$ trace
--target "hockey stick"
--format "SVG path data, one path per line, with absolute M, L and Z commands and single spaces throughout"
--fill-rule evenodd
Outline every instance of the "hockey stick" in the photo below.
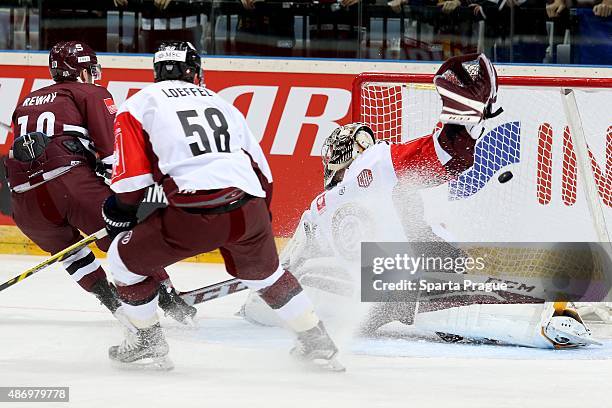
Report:
M 247 286 L 238 279 L 235 278 L 186 292 L 180 292 L 179 296 L 185 300 L 190 305 L 202 303 L 214 299 L 222 297 L 247 289 Z M 107 234 L 106 228 L 88 236 L 76 243 L 59 252 L 37 265 L 27 270 L 21 274 L 0 285 L 0 291 L 1 291 L 20 282 L 37 272 L 59 261 L 64 260 L 76 252 L 99 239 L 104 238 Z
M 106 236 L 107 234 L 106 229 L 101 229 L 78 242 L 55 254 L 39 264 L 27 270 L 21 274 L 0 285 L 0 291 L 5 290 L 5 289 L 18 283 L 37 272 L 57 262 L 62 261 L 77 252 L 91 243 Z
M 222 282 L 186 292 L 180 292 L 179 295 L 185 302 L 192 306 L 193 305 L 229 295 L 244 290 L 248 287 L 238 279 L 236 278 L 228 280 Z
M 12 130 L 11 126 L 6 124 L 2 122 L 0 122 L 0 128 L 2 128 L 9 131 L 13 131 Z

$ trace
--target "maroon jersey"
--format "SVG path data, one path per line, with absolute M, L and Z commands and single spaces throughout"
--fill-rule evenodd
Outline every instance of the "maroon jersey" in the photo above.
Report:
M 61 82 L 43 88 L 30 93 L 16 108 L 12 118 L 16 136 L 39 130 L 50 137 L 60 135 L 73 135 L 79 137 L 87 148 L 97 152 L 100 158 L 105 158 L 113 154 L 114 137 L 113 132 L 113 125 L 116 109 L 111 95 L 105 88 L 91 84 L 75 82 Z
M 7 161 L 9 180 L 12 188 L 23 186 L 17 190 L 29 189 L 40 183 L 64 173 L 73 166 L 85 163 L 82 152 L 71 151 L 65 142 L 67 138 L 76 138 L 91 153 L 109 164 L 112 159 L 114 141 L 113 126 L 116 109 L 111 95 L 105 88 L 91 84 L 76 82 L 60 82 L 32 92 L 19 103 L 12 117 L 15 137 L 34 131 L 43 132 L 52 139 L 46 150 L 44 162 L 40 160 L 34 165 L 11 160 Z M 31 177 L 35 172 L 36 180 Z

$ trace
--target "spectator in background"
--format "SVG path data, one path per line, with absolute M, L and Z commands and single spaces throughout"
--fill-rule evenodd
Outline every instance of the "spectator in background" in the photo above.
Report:
M 612 14 L 612 0 L 603 0 L 602 2 L 598 4 L 593 7 L 593 12 L 596 16 L 603 17 L 610 17 Z
M 402 46 L 405 56 L 410 59 L 437 60 L 444 60 L 454 56 L 476 52 L 477 45 L 472 41 L 473 37 L 474 18 L 471 11 L 462 0 L 410 0 L 411 11 L 412 17 L 422 23 L 428 24 L 433 27 L 433 39 L 428 42 L 412 39 L 402 38 Z M 388 5 L 395 11 L 400 11 L 403 4 L 408 4 L 407 0 L 392 0 Z
M 547 14 L 549 18 L 553 19 L 561 17 L 572 5 L 571 0 L 554 0 L 548 3 L 546 7 Z M 593 14 L 599 17 L 609 17 L 612 13 L 612 0 L 604 0 L 593 6 Z M 576 6 L 590 6 L 597 2 L 586 0 L 577 0 Z
M 278 0 L 274 1 L 252 0 L 241 0 L 244 11 L 238 18 L 235 41 L 235 53 L 242 55 L 271 56 L 293 56 L 295 44 L 294 15 L 290 7 L 290 3 L 284 3 Z
M 169 39 L 191 42 L 196 47 L 199 52 L 203 52 L 204 47 L 202 39 L 203 30 L 202 27 L 202 16 L 201 11 L 203 6 L 203 2 L 197 3 L 189 3 L 181 1 L 163 0 L 154 0 L 150 3 L 143 3 L 143 7 L 139 32 L 139 39 L 135 39 L 136 51 L 149 51 L 157 48 L 160 43 Z M 116 7 L 126 7 L 130 0 L 113 0 Z
M 574 49 L 574 62 L 587 63 L 595 63 L 599 61 L 606 64 L 605 60 L 609 51 L 607 48 L 601 48 L 601 55 L 597 55 L 597 51 L 593 50 L 589 51 L 587 49 L 597 45 L 598 41 L 602 41 L 601 47 L 607 42 L 609 45 L 609 33 L 606 40 L 605 34 L 601 37 L 596 36 L 594 37 L 585 30 L 582 24 L 590 25 L 590 23 L 584 23 L 586 15 L 581 13 L 577 18 L 578 24 L 571 24 L 569 8 L 575 7 L 592 8 L 593 18 L 598 19 L 597 17 L 604 19 L 609 17 L 612 13 L 612 0 L 604 0 L 600 2 L 596 0 L 550 0 L 546 7 L 547 15 L 554 24 L 555 44 L 563 42 L 565 33 L 568 29 L 573 31 L 573 42 L 577 44 L 581 44 L 580 48 Z M 589 59 L 585 59 L 587 55 L 590 55 Z M 553 53 L 556 51 L 553 46 Z
M 153 0 L 153 4 L 160 10 L 165 10 L 171 2 L 173 0 Z M 124 7 L 128 5 L 128 0 L 113 0 L 116 7 Z
M 450 14 L 463 4 L 460 0 L 442 0 L 437 2 L 437 5 L 444 14 Z M 392 0 L 387 3 L 391 8 L 394 12 L 399 13 L 401 10 L 402 6 L 410 2 L 407 0 Z
M 493 60 L 503 62 L 543 63 L 548 43 L 546 25 L 547 16 L 544 3 L 539 0 L 468 0 L 473 13 L 477 18 L 485 20 L 485 38 L 497 41 L 496 53 Z M 514 12 L 514 35 L 511 39 L 511 16 Z
M 348 59 L 357 58 L 359 54 L 360 43 L 359 42 L 359 35 L 360 25 L 358 19 L 359 0 L 320 0 L 318 6 L 314 14 L 310 16 L 309 26 L 310 44 L 308 56 L 315 57 L 340 58 Z M 363 16 L 362 28 L 367 18 Z M 363 15 L 367 13 L 365 6 Z
M 470 9 L 466 7 L 466 4 L 459 0 L 437 0 L 436 4 L 438 17 L 434 23 L 434 29 L 438 37 L 442 42 L 444 52 L 443 59 L 445 60 L 454 56 L 473 53 L 477 53 L 476 44 L 472 43 L 474 22 Z
M 459 6 L 461 6 L 461 1 L 457 0 L 445 0 L 443 1 L 439 1 L 437 5 L 444 14 L 451 14 L 455 11 L 456 11 Z
M 392 0 L 387 3 L 387 4 L 395 13 L 399 13 L 403 10 L 402 9 L 405 4 L 408 4 L 408 0 Z
M 99 2 L 83 2 L 83 6 L 78 8 L 74 8 L 74 1 L 68 1 L 64 3 L 61 1 L 42 0 L 40 6 L 40 49 L 49 49 L 58 42 L 73 38 L 83 38 L 83 29 L 87 26 L 87 33 L 86 38 L 89 45 L 98 52 L 103 52 L 107 50 L 107 9 L 110 5 L 103 1 Z
M 557 26 L 561 26 L 564 30 L 570 27 L 572 36 L 571 41 L 571 62 L 579 64 L 597 64 L 608 65 L 612 63 L 612 43 L 610 39 L 610 31 L 612 24 L 610 17 L 612 13 L 612 0 L 553 0 L 546 6 L 547 14 L 554 23 L 556 32 Z M 570 26 L 570 8 L 574 9 Z

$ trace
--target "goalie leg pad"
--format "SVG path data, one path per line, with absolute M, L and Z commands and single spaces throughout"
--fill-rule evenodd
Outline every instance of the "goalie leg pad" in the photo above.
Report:
M 461 336 L 468 339 L 480 340 L 487 339 L 494 340 L 509 344 L 540 348 L 553 348 L 551 342 L 542 336 L 542 316 L 552 316 L 552 309 L 543 304 L 475 304 L 467 306 L 458 306 L 440 310 L 423 312 L 419 311 L 415 317 L 415 327 L 434 332 L 441 332 Z
M 541 304 L 478 304 L 454 307 L 440 310 L 416 313 L 415 326 L 421 329 L 449 333 L 471 339 L 489 339 L 515 345 L 540 348 L 566 348 L 598 343 L 592 339 L 588 328 L 583 324 L 575 311 L 571 310 L 563 315 L 555 307 L 558 303 L 549 302 Z

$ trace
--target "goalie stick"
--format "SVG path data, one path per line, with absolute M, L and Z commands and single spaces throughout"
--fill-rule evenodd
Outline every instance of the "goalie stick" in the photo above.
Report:
M 55 254 L 49 258 L 19 275 L 0 285 L 0 291 L 4 290 L 18 283 L 39 271 L 53 264 L 64 260 L 73 254 L 77 252 L 91 243 L 106 236 L 107 234 L 106 229 L 102 229 L 84 238 L 80 241 Z

